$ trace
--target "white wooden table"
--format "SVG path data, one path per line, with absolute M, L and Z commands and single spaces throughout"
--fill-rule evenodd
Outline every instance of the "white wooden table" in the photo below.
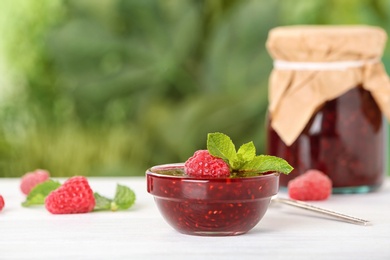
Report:
M 272 205 L 260 223 L 250 232 L 241 236 L 225 237 L 204 237 L 184 235 L 175 231 L 163 220 L 154 204 L 153 198 L 146 190 L 146 181 L 144 177 L 131 177 L 127 178 L 89 178 L 92 189 L 112 198 L 117 183 L 129 186 L 136 192 L 137 198 L 136 204 L 129 211 L 119 212 L 97 212 L 85 214 L 65 215 L 51 215 L 43 207 L 23 208 L 20 204 L 25 199 L 19 189 L 19 179 L 0 179 L 0 192 L 6 200 L 6 206 L 0 214 L 0 260 L 17 259 L 174 259 L 299 259 L 390 259 L 390 180 L 389 178 L 379 192 L 359 195 L 333 195 L 329 200 L 312 204 L 370 220 L 373 225 L 363 226 L 346 223 L 324 217 L 285 205 Z M 287 196 L 282 191 L 280 196 Z

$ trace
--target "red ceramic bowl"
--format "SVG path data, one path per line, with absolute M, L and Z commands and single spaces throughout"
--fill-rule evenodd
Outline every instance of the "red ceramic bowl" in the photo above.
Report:
M 279 179 L 279 173 L 270 173 L 265 175 L 253 177 L 231 178 L 214 178 L 200 179 L 188 177 L 178 174 L 184 172 L 184 164 L 167 164 L 153 167 L 146 171 L 148 192 L 153 195 L 157 206 L 165 220 L 175 229 L 181 233 L 193 235 L 223 236 L 244 234 L 257 225 L 267 210 L 272 196 L 278 193 Z

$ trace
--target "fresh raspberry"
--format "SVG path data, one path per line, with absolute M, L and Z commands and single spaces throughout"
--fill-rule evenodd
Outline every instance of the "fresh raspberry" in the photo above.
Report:
M 230 169 L 227 163 L 222 159 L 213 156 L 206 150 L 199 150 L 194 153 L 194 155 L 188 159 L 185 163 L 184 168 L 187 175 L 191 177 L 230 177 Z
M 40 169 L 38 169 L 32 172 L 29 172 L 22 176 L 21 179 L 20 188 L 22 192 L 26 195 L 38 184 L 44 182 L 49 179 L 50 175 L 48 171 Z
M 0 196 L 0 212 L 4 207 L 5 203 L 3 198 L 1 194 Z
M 327 199 L 330 195 L 332 191 L 332 182 L 329 177 L 322 172 L 318 170 L 311 169 L 307 171 L 303 174 L 299 176 L 294 179 L 289 181 L 288 186 L 288 190 L 289 196 L 293 199 L 305 201 L 310 201 L 308 200 L 314 201 L 323 200 Z
M 95 200 L 93 192 L 86 178 L 82 176 L 76 176 L 70 178 L 62 185 L 57 189 L 53 191 L 46 197 L 45 202 L 45 206 L 47 210 L 53 214 L 62 214 L 85 213 L 90 212 L 94 209 L 95 205 Z

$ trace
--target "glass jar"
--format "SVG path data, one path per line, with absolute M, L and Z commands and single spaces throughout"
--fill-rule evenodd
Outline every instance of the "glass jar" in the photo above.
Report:
M 363 193 L 373 191 L 380 187 L 387 173 L 387 130 L 388 124 L 386 118 L 390 120 L 390 81 L 380 60 L 388 36 L 382 28 L 367 26 L 288 26 L 271 29 L 266 46 L 274 61 L 274 68 L 270 76 L 266 152 L 285 159 L 295 168 L 288 176 L 282 175 L 279 184 L 286 187 L 290 180 L 310 169 L 320 170 L 330 177 L 333 187 L 333 193 Z
M 387 123 L 382 115 L 381 111 L 369 91 L 357 86 L 339 97 L 325 103 L 321 109 L 314 114 L 302 132 L 292 145 L 286 145 L 268 123 L 267 128 L 267 153 L 284 158 L 294 167 L 294 171 L 289 175 L 280 175 L 280 186 L 287 186 L 288 181 L 310 169 L 318 169 L 328 175 L 332 181 L 334 193 L 361 193 L 375 190 L 382 184 L 386 169 L 386 145 Z

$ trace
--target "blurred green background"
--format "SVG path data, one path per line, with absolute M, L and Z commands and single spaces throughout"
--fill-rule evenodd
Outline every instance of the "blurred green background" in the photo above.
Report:
M 237 145 L 253 140 L 259 153 L 263 153 L 265 140 L 264 121 L 267 104 L 267 85 L 272 62 L 265 48 L 268 31 L 275 26 L 298 24 L 366 24 L 380 26 L 388 31 L 390 27 L 390 1 L 386 0 L 224 0 L 52 0 L 2 0 L 0 4 L 0 177 L 20 176 L 26 172 L 39 168 L 48 169 L 53 176 L 71 176 L 75 175 L 112 176 L 144 175 L 145 169 L 156 164 L 185 161 L 197 149 L 205 149 L 206 133 L 218 131 L 228 134 Z M 386 67 L 390 69 L 390 47 L 388 46 L 383 60 Z

